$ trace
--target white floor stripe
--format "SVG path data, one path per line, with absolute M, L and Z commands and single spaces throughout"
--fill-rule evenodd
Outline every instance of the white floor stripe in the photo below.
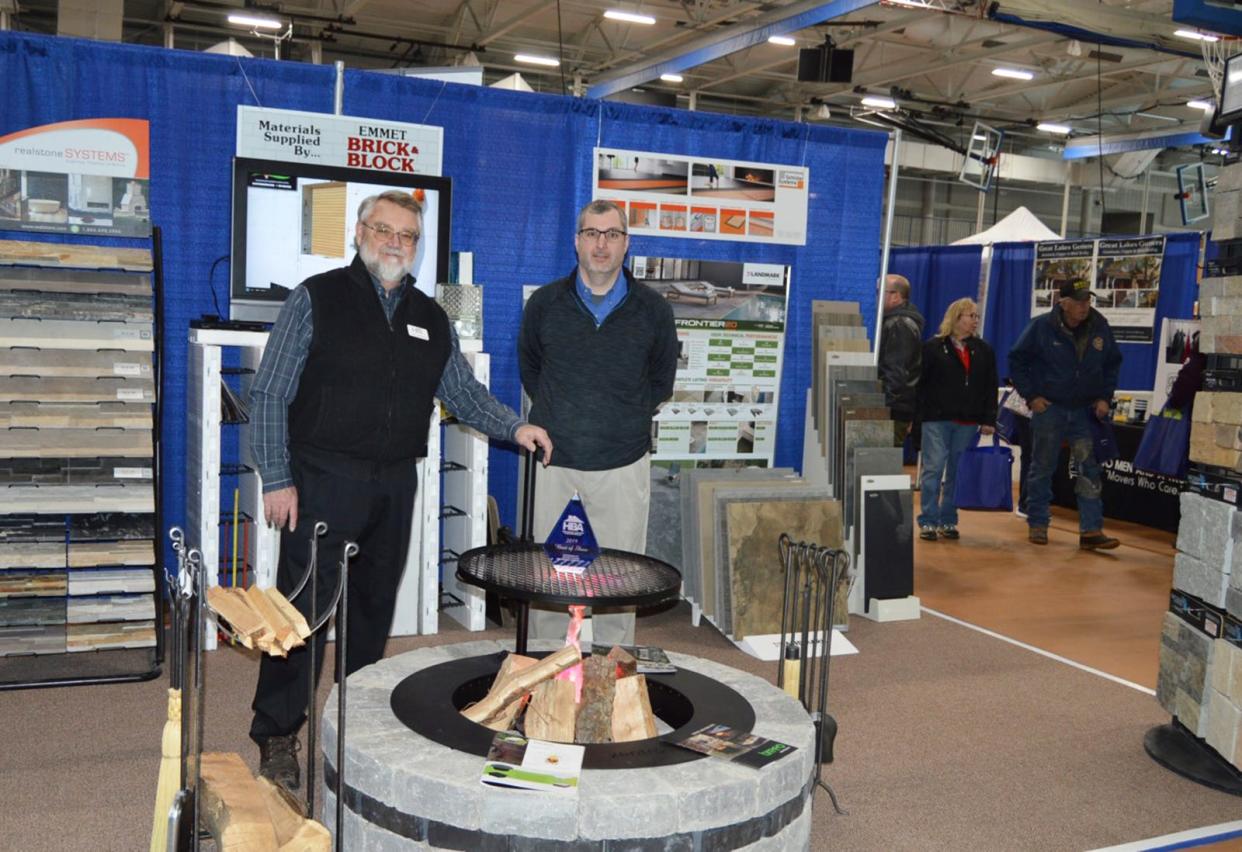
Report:
M 1203 839 L 1214 838 L 1242 830 L 1242 821 L 1227 823 L 1190 830 L 1130 843 L 1095 850 L 1091 852 L 1139 852 L 1166 847 L 1176 844 Z
M 1011 644 L 1029 651 L 1130 688 L 1151 696 L 1156 694 L 1154 690 L 1039 648 L 929 608 L 924 606 L 922 611 Z

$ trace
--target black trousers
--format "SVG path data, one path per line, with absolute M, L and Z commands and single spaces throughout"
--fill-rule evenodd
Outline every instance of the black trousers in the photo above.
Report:
M 282 530 L 276 587 L 288 595 L 305 572 L 315 523 L 324 520 L 329 530 L 319 539 L 316 604 L 312 615 L 310 583 L 293 603 L 313 623 L 329 607 L 338 584 L 344 542 L 355 541 L 360 552 L 350 561 L 348 595 L 347 675 L 381 659 L 393 619 L 395 600 L 407 556 L 416 484 L 415 461 L 382 464 L 359 461 L 324 453 L 303 451 L 291 454 L 292 473 L 298 492 L 298 521 L 296 531 Z M 285 659 L 263 655 L 252 709 L 255 713 L 249 736 L 256 741 L 297 732 L 306 718 L 309 696 L 310 656 L 308 646 L 293 650 Z M 316 682 L 323 667 L 326 627 L 313 636 L 316 650 Z

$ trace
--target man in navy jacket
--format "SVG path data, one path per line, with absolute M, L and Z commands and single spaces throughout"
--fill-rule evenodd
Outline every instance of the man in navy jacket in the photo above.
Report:
M 625 215 L 614 202 L 597 200 L 580 210 L 574 241 L 579 265 L 569 275 L 535 290 L 526 305 L 518 342 L 518 358 L 522 385 L 531 399 L 530 422 L 545 427 L 556 445 L 556 459 L 537 474 L 533 515 L 534 534 L 540 542 L 547 538 L 573 494 L 580 495 L 599 546 L 638 553 L 645 552 L 650 493 L 651 420 L 660 404 L 671 396 L 677 367 L 678 341 L 672 310 L 660 294 L 633 278 L 622 265 L 629 245 Z M 622 612 L 592 613 L 594 644 L 634 644 L 635 617 L 632 607 Z M 534 638 L 564 638 L 569 619 L 564 606 L 554 611 L 531 607 L 530 635 Z
M 1032 411 L 1032 455 L 1027 486 L 1029 539 L 1033 544 L 1047 545 L 1052 491 L 1051 484 L 1062 441 L 1067 441 L 1079 471 L 1075 485 L 1080 518 L 1080 547 L 1087 550 L 1112 549 L 1120 543 L 1102 532 L 1103 514 L 1100 467 L 1095 458 L 1090 418 L 1107 418 L 1117 381 L 1122 355 L 1105 318 L 1091 307 L 1092 294 L 1085 279 L 1062 284 L 1059 303 L 1047 314 L 1032 319 L 1009 354 L 1011 380 Z

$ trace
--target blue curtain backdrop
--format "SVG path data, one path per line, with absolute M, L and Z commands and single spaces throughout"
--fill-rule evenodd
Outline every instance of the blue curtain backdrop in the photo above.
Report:
M 865 318 L 873 315 L 879 256 L 885 134 L 503 91 L 351 70 L 345 74 L 345 114 L 444 126 L 444 174 L 454 179 L 453 249 L 475 252 L 475 279 L 485 287 L 485 347 L 492 355 L 492 389 L 500 399 L 516 407 L 520 394 L 514 355 L 523 284 L 542 284 L 569 271 L 574 262 L 572 239 L 576 211 L 590 199 L 592 147 L 599 146 L 809 166 L 811 174 L 807 246 L 799 247 L 669 238 L 635 237 L 631 254 L 791 264 L 793 269 L 776 456 L 777 465 L 800 465 L 805 394 L 810 381 L 809 304 L 813 298 L 859 301 Z M 0 135 L 41 124 L 87 117 L 137 117 L 151 121 L 151 206 L 154 222 L 164 230 L 165 300 L 163 362 L 166 373 L 163 506 L 166 524 L 184 521 L 185 373 L 187 323 L 203 313 L 227 312 L 227 263 L 211 274 L 213 262 L 229 254 L 231 173 L 237 104 L 331 113 L 334 74 L 330 67 L 203 54 L 0 32 Z M 489 489 L 500 504 L 503 521 L 514 523 L 517 458 L 508 449 L 493 449 Z
M 1035 250 L 1033 243 L 1012 243 L 994 245 L 984 335 L 997 353 L 998 373 L 1002 378 L 1008 375 L 1007 355 L 1031 317 L 1030 310 Z M 1199 232 L 1167 233 L 1153 334 L 1154 338 L 1158 336 L 1162 320 L 1166 318 L 1190 319 L 1197 294 L 1197 268 L 1200 239 Z M 1152 389 L 1159 350 L 1158 345 L 1121 342 L 1120 346 L 1123 356 L 1118 389 L 1146 391 Z
M 937 246 L 893 249 L 890 255 L 889 272 L 904 275 L 911 283 L 910 302 L 918 308 L 925 318 L 925 337 L 934 335 L 948 307 L 952 302 L 964 297 L 977 298 L 982 247 L 977 245 L 964 246 Z

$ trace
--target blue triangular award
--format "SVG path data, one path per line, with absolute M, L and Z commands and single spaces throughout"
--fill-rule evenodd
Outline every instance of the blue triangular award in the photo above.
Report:
M 581 574 L 599 554 L 599 548 L 579 494 L 575 491 L 543 546 L 556 571 L 577 574 Z

